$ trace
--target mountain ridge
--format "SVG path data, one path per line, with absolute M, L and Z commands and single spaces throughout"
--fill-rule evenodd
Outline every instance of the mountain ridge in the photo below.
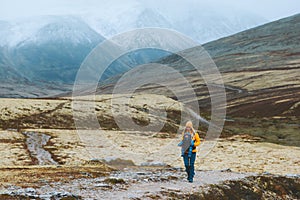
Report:
M 221 72 L 224 90 L 226 91 L 226 99 L 227 103 L 226 110 L 225 128 L 222 134 L 224 137 L 237 134 L 246 134 L 262 138 L 263 141 L 291 145 L 299 146 L 300 142 L 299 133 L 299 125 L 300 105 L 299 107 L 300 95 L 300 61 L 299 57 L 300 53 L 299 35 L 300 29 L 300 14 L 286 18 L 240 33 L 197 47 L 196 47 L 179 52 L 190 59 L 196 59 L 199 54 L 195 53 L 204 49 L 209 52 Z M 177 55 L 173 54 L 158 61 L 161 64 L 165 64 L 179 71 L 191 84 L 197 96 L 201 115 L 209 119 L 211 111 L 211 96 L 206 83 L 197 72 L 192 65 Z M 177 97 L 168 89 L 154 83 L 142 86 L 135 92 L 141 94 L 146 93 L 163 94 L 177 101 Z M 98 89 L 97 94 L 104 94 L 111 93 L 118 78 L 117 77 L 107 84 L 101 85 Z M 186 97 L 182 103 L 188 103 L 196 100 Z M 170 80 L 169 84 L 178 85 L 178 80 Z M 185 87 L 178 86 L 178 90 L 183 94 Z M 205 126 L 201 126 L 202 130 L 206 131 Z
M 231 70 L 229 64 L 224 64 L 224 60 L 226 61 L 238 56 L 240 60 L 247 60 L 247 65 L 253 64 L 254 67 L 263 69 L 281 67 L 284 65 L 291 67 L 299 66 L 300 62 L 296 63 L 288 63 L 283 60 L 287 57 L 297 60 L 297 58 L 300 54 L 300 38 L 299 34 L 300 28 L 300 13 L 292 16 L 272 22 L 241 32 L 237 34 L 204 44 L 203 46 L 214 59 L 217 65 L 224 69 Z M 261 66 L 257 67 L 254 63 L 259 64 L 260 60 L 264 62 Z M 245 58 L 250 54 L 252 54 L 253 60 Z M 236 68 L 244 68 L 241 63 Z M 268 65 L 268 62 L 272 63 L 273 66 Z M 271 57 L 271 61 L 267 59 Z

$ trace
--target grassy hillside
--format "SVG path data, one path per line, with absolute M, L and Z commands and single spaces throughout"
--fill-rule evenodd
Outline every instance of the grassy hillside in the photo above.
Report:
M 299 133 L 300 127 L 300 59 L 300 14 L 283 19 L 224 38 L 203 45 L 215 62 L 222 74 L 227 96 L 227 119 L 225 129 L 223 136 L 235 134 L 248 134 L 258 136 L 267 141 L 290 145 L 300 146 L 300 137 Z M 181 71 L 193 86 L 198 96 L 200 109 L 206 116 L 210 116 L 210 99 L 208 91 L 204 81 L 196 75 L 193 67 L 188 63 L 176 55 L 172 55 L 165 58 L 159 62 L 169 65 Z M 172 94 L 156 85 L 144 87 L 141 91 L 163 93 L 172 97 Z M 195 51 L 200 51 L 203 47 L 194 47 L 196 48 L 186 50 L 183 54 L 191 58 L 195 55 Z M 104 90 L 110 90 L 107 86 Z

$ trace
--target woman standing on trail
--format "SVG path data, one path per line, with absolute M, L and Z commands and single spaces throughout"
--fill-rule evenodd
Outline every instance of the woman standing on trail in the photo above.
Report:
M 193 178 L 195 174 L 194 169 L 194 165 L 196 157 L 196 151 L 197 153 L 196 147 L 199 146 L 200 142 L 200 138 L 198 133 L 194 130 L 193 125 L 191 121 L 188 121 L 183 131 L 183 138 L 181 142 L 179 144 L 182 148 L 182 155 L 185 167 L 185 171 L 186 171 L 188 176 L 187 178 L 190 183 L 194 182 L 193 181 Z

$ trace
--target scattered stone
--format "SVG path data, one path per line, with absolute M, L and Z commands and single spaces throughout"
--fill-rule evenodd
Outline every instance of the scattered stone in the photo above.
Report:
M 229 168 L 220 170 L 222 172 L 231 172 L 233 171 Z
M 0 195 L 0 199 L 25 199 L 46 200 L 50 200 L 55 199 L 53 200 L 66 198 L 75 199 L 79 199 L 79 197 L 68 192 L 55 192 L 57 191 L 47 193 L 45 194 L 38 194 L 35 188 L 25 188 L 23 189 L 19 189 L 15 191 L 11 191 L 1 192 Z
M 159 167 L 163 167 L 168 166 L 166 163 L 155 161 L 151 162 L 147 162 L 141 163 L 141 166 L 146 166 Z
M 90 160 L 85 162 L 84 164 L 89 165 L 104 165 L 104 164 L 103 160 L 97 159 L 92 159 Z
M 112 185 L 119 184 L 124 184 L 127 183 L 123 180 L 125 179 L 118 178 L 120 179 L 116 178 L 108 178 L 104 180 L 105 183 L 114 184 Z
M 68 192 L 62 191 L 64 192 L 51 192 L 46 195 L 51 195 L 52 198 L 64 198 L 68 197 L 72 198 L 71 197 L 75 198 L 79 198 L 79 197 Z
M 93 177 L 92 174 L 91 174 L 87 172 L 81 172 L 79 173 L 87 177 Z
M 51 200 L 52 195 L 48 194 L 43 194 L 38 196 L 40 197 L 38 198 L 45 200 Z
M 117 158 L 107 158 L 102 160 L 104 163 L 114 167 L 120 167 L 122 168 L 130 166 L 135 166 L 134 162 L 132 160 L 128 160 Z
M 287 177 L 296 178 L 300 178 L 300 174 L 286 174 Z
M 25 193 L 32 194 L 36 194 L 36 190 L 33 188 L 26 188 L 25 191 Z
M 113 187 L 108 184 L 102 183 L 98 183 L 100 184 L 96 184 L 95 187 L 107 188 L 111 189 Z
M 261 174 L 263 175 L 271 175 L 271 173 L 266 171 Z
M 147 174 L 147 172 L 136 172 L 137 175 L 146 175 Z M 149 172 L 148 173 L 149 173 Z

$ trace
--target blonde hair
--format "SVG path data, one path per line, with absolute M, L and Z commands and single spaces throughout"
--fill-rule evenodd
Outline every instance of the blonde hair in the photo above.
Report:
M 192 121 L 187 121 L 185 127 L 193 128 L 193 124 Z
M 187 121 L 185 127 L 183 131 L 183 135 L 185 133 L 186 129 L 186 128 L 190 128 L 193 136 L 195 133 L 196 133 L 193 127 L 193 125 L 192 121 L 188 120 L 190 121 Z

